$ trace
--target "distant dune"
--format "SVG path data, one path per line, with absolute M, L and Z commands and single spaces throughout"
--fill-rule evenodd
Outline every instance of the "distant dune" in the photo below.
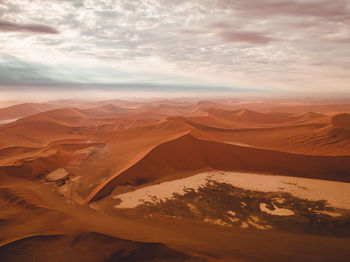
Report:
M 283 124 L 281 123 L 296 121 L 297 119 L 296 117 L 285 115 L 272 114 L 262 113 L 257 112 L 247 109 L 243 108 L 238 110 L 231 111 L 227 110 L 212 108 L 211 108 L 206 111 L 213 115 L 222 118 L 232 121 L 237 121 L 246 123 L 263 124 Z
M 15 119 L 33 115 L 40 112 L 47 111 L 58 107 L 48 104 L 23 103 L 25 104 L 20 104 L 7 107 L 3 108 L 0 108 L 0 120 Z

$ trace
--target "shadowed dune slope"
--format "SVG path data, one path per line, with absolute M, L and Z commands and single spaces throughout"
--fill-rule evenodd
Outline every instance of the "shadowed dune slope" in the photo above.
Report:
M 19 177 L 29 179 L 36 179 L 48 174 L 58 168 L 63 166 L 70 161 L 78 157 L 71 153 L 62 151 L 62 152 L 57 151 L 57 152 L 49 156 L 45 157 L 39 157 L 34 159 L 22 160 L 18 162 L 13 165 L 4 166 L 0 167 L 0 178 L 2 174 L 8 176 Z
M 344 113 L 343 114 L 339 114 L 335 116 L 332 118 L 332 122 L 333 126 L 337 128 L 341 128 L 350 129 L 350 114 Z
M 245 147 L 198 139 L 190 134 L 186 134 L 176 139 L 164 143 L 156 147 L 138 162 L 134 165 L 121 173 L 115 175 L 93 191 L 88 198 L 87 202 L 93 201 L 104 197 L 111 193 L 116 186 L 129 184 L 138 186 L 153 182 L 162 179 L 174 179 L 180 172 L 185 172 L 189 175 L 204 169 L 239 171 L 278 174 L 301 177 L 341 181 L 350 182 L 350 156 L 317 156 L 294 154 L 276 151 Z
M 8 210 L 10 205 L 11 206 L 16 207 L 20 209 L 31 209 L 31 211 L 35 211 L 35 209 L 46 208 L 46 207 L 43 201 L 36 194 L 29 190 L 14 187 L 10 187 L 0 186 L 0 206 L 1 208 L 5 208 Z M 3 216 L 0 217 L 3 218 Z
M 138 261 L 202 261 L 204 260 L 194 258 L 184 253 L 179 252 L 169 248 L 166 245 L 158 243 L 148 243 L 136 242 L 120 239 L 97 233 L 91 232 L 84 232 L 72 235 L 41 235 L 24 238 L 10 243 L 0 247 L 0 256 L 2 261 L 12 262 L 17 261 L 25 261 L 29 262 L 46 261 L 56 262 L 60 261 L 93 262 Z

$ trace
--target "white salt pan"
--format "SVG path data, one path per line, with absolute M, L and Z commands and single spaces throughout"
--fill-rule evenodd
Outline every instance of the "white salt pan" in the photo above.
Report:
M 275 210 L 269 210 L 271 209 L 267 208 L 267 204 L 265 203 L 261 203 L 260 206 L 260 210 L 264 212 L 272 215 L 283 216 L 290 216 L 296 214 L 291 210 L 283 208 L 279 208 L 274 205 Z
M 267 175 L 248 173 L 215 171 L 211 172 L 201 173 L 190 177 L 141 188 L 134 191 L 118 195 L 114 195 L 114 198 L 119 198 L 122 200 L 121 204 L 114 206 L 118 208 L 133 208 L 145 201 L 149 201 L 153 202 L 155 196 L 159 199 L 171 198 L 174 193 L 184 194 L 184 189 L 189 188 L 197 189 L 206 184 L 210 179 L 222 183 L 227 183 L 243 189 L 265 192 L 280 192 L 289 193 L 295 196 L 303 199 L 307 199 L 315 201 L 320 200 L 327 200 L 329 205 L 340 208 L 350 209 L 350 183 L 338 182 L 322 180 L 274 175 Z

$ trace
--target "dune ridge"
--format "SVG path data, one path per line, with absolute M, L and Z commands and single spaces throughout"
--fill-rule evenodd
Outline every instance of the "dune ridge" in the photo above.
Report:
M 337 181 L 350 182 L 350 156 L 340 156 L 334 157 L 301 155 L 275 151 L 233 145 L 212 141 L 202 140 L 195 137 L 189 133 L 180 137 L 162 144 L 154 148 L 138 162 L 129 168 L 121 172 L 114 175 L 90 194 L 86 201 L 89 202 L 102 198 L 111 193 L 116 186 L 128 184 L 138 186 L 153 182 L 159 179 L 168 179 L 176 177 L 178 172 L 188 172 L 192 175 L 202 169 L 255 172 L 277 174 L 292 176 L 333 180 Z

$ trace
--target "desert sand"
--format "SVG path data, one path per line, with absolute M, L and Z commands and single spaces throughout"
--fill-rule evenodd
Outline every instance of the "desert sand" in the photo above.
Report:
M 15 104 L 0 110 L 0 261 L 318 261 L 350 261 L 350 101 L 330 101 L 239 99 L 198 100 L 192 99 L 115 100 L 104 101 L 82 101 L 64 100 L 41 103 Z

